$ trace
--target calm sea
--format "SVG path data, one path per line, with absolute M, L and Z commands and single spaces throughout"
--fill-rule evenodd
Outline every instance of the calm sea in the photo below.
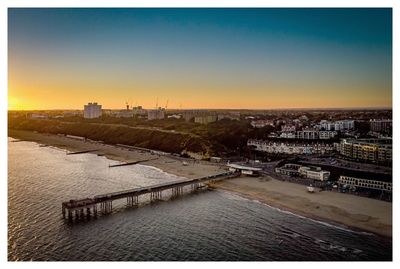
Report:
M 108 164 L 118 163 L 93 154 L 67 155 L 64 150 L 48 147 L 40 147 L 37 143 L 27 142 L 12 143 L 9 137 L 8 180 L 8 257 L 9 261 L 20 260 L 52 260 L 83 261 L 89 260 L 158 261 L 214 261 L 225 260 L 229 261 L 310 260 L 333 260 L 337 261 L 350 260 L 392 260 L 392 241 L 369 233 L 355 232 L 343 227 L 338 227 L 308 219 L 275 209 L 259 202 L 245 199 L 231 193 L 219 191 L 206 191 L 184 196 L 178 199 L 142 206 L 136 209 L 125 208 L 124 201 L 113 206 L 114 211 L 112 215 L 101 216 L 97 219 L 73 224 L 63 220 L 61 212 L 61 201 L 181 179 L 155 168 L 142 165 L 109 168 Z

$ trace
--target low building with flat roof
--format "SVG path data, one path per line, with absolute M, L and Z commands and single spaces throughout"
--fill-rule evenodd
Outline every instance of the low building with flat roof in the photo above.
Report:
M 242 174 L 252 176 L 259 176 L 262 169 L 257 167 L 245 166 L 237 164 L 227 164 L 227 166 L 229 169 L 229 171 L 236 172 L 236 171 L 240 171 Z
M 299 171 L 300 175 L 310 179 L 318 180 L 323 181 L 329 180 L 330 174 L 330 172 L 328 171 L 322 170 L 321 167 L 313 166 L 303 166 L 299 168 Z
M 330 172 L 328 171 L 323 170 L 319 167 L 313 166 L 305 166 L 297 164 L 288 163 L 281 167 L 279 167 L 275 168 L 275 172 L 281 174 L 289 176 L 301 176 L 306 178 L 315 180 L 324 181 L 329 180 L 330 174 Z
M 391 193 L 392 191 L 392 183 L 378 180 L 374 180 L 368 179 L 345 176 L 341 175 L 339 178 L 338 183 L 340 187 L 358 188 L 369 189 L 385 191 Z

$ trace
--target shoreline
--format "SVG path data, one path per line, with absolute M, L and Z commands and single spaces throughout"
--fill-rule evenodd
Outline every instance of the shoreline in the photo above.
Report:
M 78 140 L 66 137 L 49 134 L 35 133 L 30 131 L 8 130 L 8 137 L 25 141 L 30 141 L 71 151 L 80 151 L 97 149 L 96 151 L 90 153 L 105 157 L 109 159 L 122 162 L 133 162 L 141 160 L 148 160 L 150 161 L 141 162 L 142 165 L 152 166 L 174 175 L 187 178 L 195 178 L 220 173 L 227 170 L 221 166 L 217 165 L 206 164 L 202 162 L 189 160 L 185 160 L 189 165 L 183 165 L 183 160 L 181 160 L 167 156 L 152 154 L 148 152 L 142 152 L 138 150 L 130 150 L 123 148 L 117 147 L 113 145 L 96 143 Z
M 270 177 L 269 179 L 259 178 L 240 177 L 216 183 L 216 191 L 217 189 L 234 193 L 246 199 L 255 200 L 279 210 L 288 212 L 303 217 L 333 225 L 339 228 L 341 227 L 356 232 L 365 232 L 386 238 L 392 239 L 392 204 L 387 202 L 361 197 L 346 194 L 330 192 L 319 192 L 311 194 L 307 193 L 304 186 L 298 184 L 287 182 L 283 182 Z M 279 188 L 286 187 L 287 191 L 293 191 L 290 195 L 285 192 L 278 192 L 274 185 L 279 185 Z M 364 211 L 357 212 L 356 204 L 367 207 Z M 339 200 L 336 205 L 331 199 Z M 342 203 L 338 202 L 342 197 Z M 351 210 L 351 206 L 356 207 Z M 269 190 L 264 189 L 269 188 Z
M 241 176 L 241 177 L 215 183 L 216 190 L 228 191 L 250 200 L 256 200 L 271 207 L 303 217 L 337 226 L 344 225 L 353 231 L 368 232 L 392 239 L 392 203 L 351 195 L 332 192 L 318 192 L 311 194 L 307 193 L 303 185 L 288 182 L 280 181 L 268 176 L 258 178 Z M 30 131 L 8 130 L 8 137 L 27 141 L 31 141 L 71 151 L 98 149 L 93 153 L 109 159 L 124 162 L 129 162 L 147 159 L 154 159 L 155 155 L 147 152 L 133 151 L 116 147 L 111 145 L 88 142 L 55 135 L 36 133 Z M 218 165 L 195 161 L 185 166 L 182 161 L 168 156 L 158 156 L 157 159 L 141 163 L 143 165 L 151 166 L 174 175 L 189 178 L 199 177 L 226 171 L 224 167 Z
M 392 239 L 392 237 L 381 234 L 376 233 L 355 227 L 356 226 L 349 226 L 342 223 L 336 222 L 330 219 L 325 219 L 314 215 L 301 212 L 287 207 L 281 206 L 277 204 L 269 203 L 259 200 L 254 197 L 235 191 L 232 191 L 226 188 L 222 187 L 214 190 L 237 195 L 242 198 L 251 201 L 255 201 L 274 209 L 275 210 L 282 212 L 286 214 L 294 215 L 297 217 L 309 220 L 315 222 L 321 223 L 322 225 L 331 226 L 337 229 L 348 231 L 353 233 L 364 234 L 372 235 L 381 237 L 387 239 Z

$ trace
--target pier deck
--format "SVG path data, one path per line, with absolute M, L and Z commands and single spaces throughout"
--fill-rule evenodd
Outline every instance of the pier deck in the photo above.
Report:
M 141 163 L 150 161 L 155 160 L 158 158 L 154 158 L 152 159 L 139 160 L 137 161 L 129 162 L 117 164 L 109 165 L 110 168 L 115 167 L 125 166 L 138 164 Z
M 68 217 L 71 221 L 75 215 L 76 220 L 91 215 L 97 216 L 98 208 L 99 204 L 101 213 L 106 214 L 112 212 L 112 201 L 125 198 L 127 199 L 127 204 L 131 206 L 137 206 L 140 195 L 150 194 L 150 201 L 155 201 L 161 199 L 163 191 L 172 190 L 172 197 L 176 197 L 183 194 L 183 187 L 190 186 L 192 190 L 196 190 L 205 186 L 210 183 L 224 179 L 238 176 L 240 173 L 230 171 L 222 173 L 193 179 L 176 181 L 164 183 L 116 192 L 99 195 L 93 197 L 74 200 L 62 203 L 62 213 L 64 218 Z
M 67 155 L 72 155 L 81 154 L 94 152 L 99 150 L 97 149 L 92 149 L 90 150 L 86 150 L 74 152 L 68 152 Z

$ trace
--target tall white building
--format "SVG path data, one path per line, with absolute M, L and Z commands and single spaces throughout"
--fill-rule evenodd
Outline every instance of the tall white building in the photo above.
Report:
M 340 131 L 345 130 L 353 130 L 354 128 L 354 120 L 339 120 L 341 121 L 337 121 L 335 122 L 339 124 L 339 129 Z
M 86 105 L 84 105 L 84 118 L 90 119 L 94 118 L 98 118 L 101 117 L 102 113 L 102 106 L 97 104 L 97 102 L 93 102 L 95 103 L 89 103 Z
M 353 130 L 354 128 L 354 120 L 343 120 L 332 122 L 330 122 L 326 120 L 322 120 L 320 123 L 321 130 L 322 129 L 328 131 L 336 131 Z
M 297 131 L 297 138 L 300 139 L 317 139 L 319 138 L 317 130 L 309 129 L 305 129 L 307 130 Z
M 148 120 L 163 119 L 165 118 L 165 109 L 161 108 L 157 109 L 149 110 L 147 110 L 148 118 Z

